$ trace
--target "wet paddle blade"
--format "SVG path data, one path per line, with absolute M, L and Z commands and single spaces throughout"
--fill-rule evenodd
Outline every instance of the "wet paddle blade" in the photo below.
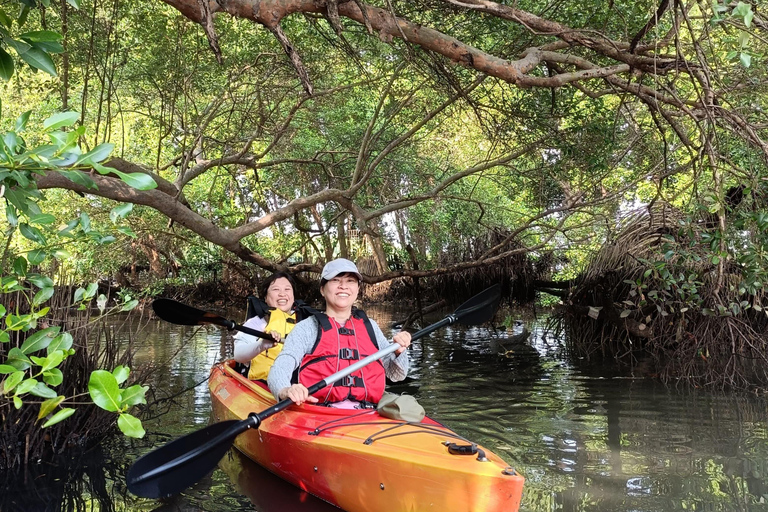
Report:
M 177 494 L 192 485 L 214 469 L 218 462 L 231 447 L 234 438 L 252 425 L 254 420 L 230 420 L 217 423 L 182 437 L 148 453 L 137 460 L 130 468 L 126 478 L 129 491 L 138 496 L 155 499 Z
M 484 323 L 490 320 L 497 310 L 501 296 L 501 288 L 498 283 L 486 289 L 482 292 L 476 295 L 458 307 L 454 313 L 460 323 L 467 325 L 476 325 Z
M 232 322 L 222 317 L 198 309 L 170 299 L 161 298 L 153 301 L 152 307 L 156 315 L 163 320 L 172 323 L 179 325 L 193 325 L 214 324 L 230 328 Z

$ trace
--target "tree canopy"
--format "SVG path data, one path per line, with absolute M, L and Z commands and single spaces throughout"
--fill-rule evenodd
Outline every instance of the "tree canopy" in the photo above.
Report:
M 141 255 L 160 268 L 195 259 L 215 246 L 265 269 L 315 270 L 336 252 L 348 255 L 362 239 L 376 257 L 379 273 L 365 278 L 372 283 L 402 275 L 423 276 L 489 264 L 514 254 L 559 251 L 579 262 L 572 249 L 595 250 L 622 212 L 635 203 L 665 202 L 689 213 L 707 209 L 726 225 L 726 191 L 735 184 L 759 190 L 768 154 L 765 129 L 765 19 L 750 3 L 654 2 L 530 2 L 510 5 L 482 0 L 409 2 L 269 0 L 259 2 L 174 0 L 147 4 L 126 0 L 92 0 L 74 9 L 67 3 L 43 5 L 25 15 L 24 23 L 43 30 L 20 33 L 21 20 L 4 15 L 5 45 L 1 59 L 7 63 L 12 49 L 29 65 L 53 73 L 28 53 L 36 48 L 45 56 L 61 52 L 57 79 L 34 74 L 16 64 L 12 79 L 6 63 L 3 77 L 26 86 L 4 97 L 5 111 L 20 114 L 34 103 L 32 118 L 76 108 L 84 152 L 114 147 L 111 159 L 90 168 L 88 160 L 66 172 L 42 168 L 33 178 L 40 190 L 70 190 L 82 195 L 75 208 L 93 212 L 120 201 L 150 207 L 133 211 L 135 239 L 122 242 L 126 261 Z M 470 262 L 443 257 L 487 232 L 505 232 L 504 239 Z M 421 261 L 420 270 L 387 264 L 406 246 L 412 246 Z

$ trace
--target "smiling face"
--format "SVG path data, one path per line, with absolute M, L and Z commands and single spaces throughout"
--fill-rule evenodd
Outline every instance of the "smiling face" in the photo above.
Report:
M 326 313 L 330 315 L 334 313 L 348 313 L 357 299 L 359 291 L 359 282 L 356 276 L 348 273 L 343 273 L 329 280 L 321 287 L 320 291 L 326 302 Z
M 294 294 L 292 284 L 285 278 L 282 277 L 275 280 L 268 288 L 265 300 L 268 306 L 277 308 L 285 312 L 290 311 L 294 302 Z

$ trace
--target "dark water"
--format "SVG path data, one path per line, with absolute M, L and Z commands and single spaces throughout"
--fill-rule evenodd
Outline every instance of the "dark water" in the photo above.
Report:
M 697 391 L 676 390 L 644 378 L 612 378 L 609 370 L 566 363 L 558 340 L 543 338 L 534 321 L 527 324 L 534 332 L 527 346 L 506 347 L 506 355 L 497 353 L 506 335 L 483 328 L 446 328 L 414 344 L 411 376 L 389 389 L 415 395 L 430 415 L 499 454 L 527 478 L 521 511 L 614 511 L 768 511 L 768 413 L 764 402 L 746 397 Z M 166 413 L 145 423 L 149 435 L 143 440 L 119 439 L 79 460 L 79 466 L 58 477 L 59 486 L 50 475 L 34 483 L 39 499 L 27 491 L 17 510 L 148 511 L 220 511 L 251 510 L 269 512 L 338 510 L 290 486 L 234 452 L 225 457 L 218 470 L 178 497 L 163 502 L 130 497 L 124 486 L 124 472 L 136 457 L 174 437 L 205 426 L 209 420 L 210 404 L 205 381 L 210 365 L 231 355 L 231 334 L 216 328 L 183 328 L 157 322 L 140 333 L 142 348 L 136 362 L 156 365 L 152 377 L 158 398 L 169 399 Z M 386 331 L 394 313 L 382 308 L 368 308 L 368 312 Z

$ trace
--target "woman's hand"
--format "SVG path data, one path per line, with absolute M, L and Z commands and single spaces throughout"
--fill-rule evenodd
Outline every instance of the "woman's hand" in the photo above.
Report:
M 280 400 L 289 399 L 299 406 L 305 402 L 312 403 L 317 403 L 318 399 L 310 395 L 307 388 L 300 384 L 294 384 L 289 387 L 285 387 L 278 392 L 278 397 Z
M 401 331 L 393 337 L 393 342 L 402 346 L 396 350 L 395 354 L 399 355 L 400 354 L 407 349 L 407 348 L 411 343 L 411 334 L 406 331 Z
M 277 331 L 273 330 L 268 333 L 274 339 L 275 343 L 283 342 L 282 341 L 282 337 L 280 333 Z

